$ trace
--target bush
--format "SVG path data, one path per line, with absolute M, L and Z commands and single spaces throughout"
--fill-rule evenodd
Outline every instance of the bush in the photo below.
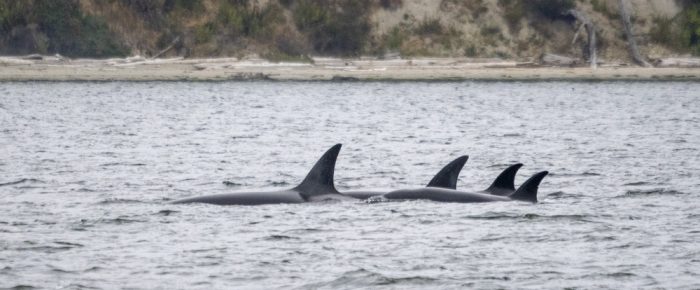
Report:
M 519 29 L 520 20 L 525 16 L 525 10 L 524 5 L 521 1 L 505 0 L 499 0 L 498 3 L 499 6 L 503 7 L 504 11 L 504 17 L 510 29 L 514 31 Z
M 681 19 L 681 39 L 691 52 L 695 54 L 700 54 L 700 1 L 688 1 L 692 3 L 682 12 Z
M 250 37 L 269 36 L 274 28 L 284 17 L 281 7 L 275 4 L 270 4 L 261 10 L 256 7 L 251 7 L 246 1 L 236 0 L 230 0 L 221 4 L 217 18 L 223 30 L 234 36 L 242 35 Z
M 614 19 L 619 19 L 619 14 L 615 11 L 610 11 L 610 10 L 607 5 L 607 1 L 605 0 L 591 0 L 591 4 L 593 8 L 593 10 L 606 16 L 609 18 Z
M 33 45 L 39 51 L 17 51 L 21 53 L 58 53 L 70 56 L 103 57 L 114 56 L 124 56 L 129 52 L 122 44 L 117 42 L 104 21 L 99 18 L 83 14 L 77 0 L 37 0 L 33 1 L 0 1 L 0 11 L 3 36 L 16 27 L 21 29 L 36 24 L 38 34 L 47 39 Z M 13 43 L 18 39 L 8 39 L 7 47 L 24 47 L 18 43 Z
M 528 1 L 531 11 L 538 13 L 552 20 L 560 18 L 569 10 L 574 8 L 575 6 L 574 0 L 534 0 Z
M 371 0 L 299 0 L 293 11 L 294 21 L 300 31 L 309 35 L 314 50 L 321 53 L 348 55 L 359 55 L 366 45 L 371 27 L 368 18 L 369 10 L 372 4 Z
M 162 7 L 163 11 L 167 13 L 172 11 L 179 10 L 190 12 L 200 12 L 204 10 L 204 6 L 201 0 L 164 0 Z M 158 2 L 157 0 L 153 2 Z
M 386 47 L 392 50 L 399 50 L 403 44 L 405 40 L 406 36 L 404 31 L 398 26 L 394 27 L 393 27 L 385 37 L 385 41 Z
M 553 20 L 563 18 L 565 13 L 569 10 L 574 8 L 575 4 L 574 0 L 531 0 L 527 1 L 513 0 L 499 0 L 498 5 L 502 7 L 505 12 L 504 16 L 510 27 L 511 28 L 517 28 L 517 25 L 524 16 L 529 15 L 535 17 L 544 17 Z
M 212 40 L 213 36 L 215 35 L 216 31 L 215 25 L 213 23 L 209 22 L 204 25 L 201 26 L 196 28 L 195 33 L 195 43 L 198 44 L 206 43 Z
M 416 33 L 422 36 L 431 35 L 437 35 L 442 34 L 445 29 L 442 24 L 439 18 L 426 18 L 421 21 L 418 25 L 415 30 L 415 34 Z
M 677 16 L 671 19 L 667 18 L 654 18 L 654 25 L 650 31 L 650 39 L 655 42 L 659 43 L 676 50 L 690 52 L 696 55 L 700 55 L 700 1 L 686 1 L 682 12 Z
M 27 25 L 28 23 L 27 14 L 29 14 L 31 9 L 30 5 L 22 1 L 14 1 L 0 0 L 0 33 L 0 38 L 6 36 L 13 26 L 20 25 Z
M 293 11 L 293 15 L 296 26 L 301 30 L 307 30 L 312 29 L 319 26 L 326 25 L 330 22 L 330 13 L 328 8 L 318 1 L 308 0 L 305 1 L 301 0 L 298 4 Z
M 393 10 L 395 10 L 399 8 L 403 5 L 403 1 L 401 0 L 380 0 L 379 2 L 380 6 L 384 9 Z
M 649 32 L 649 36 L 651 41 L 665 45 L 671 47 L 677 47 L 679 44 L 673 32 L 673 20 L 669 18 L 661 17 L 657 17 L 653 19 L 654 24 Z

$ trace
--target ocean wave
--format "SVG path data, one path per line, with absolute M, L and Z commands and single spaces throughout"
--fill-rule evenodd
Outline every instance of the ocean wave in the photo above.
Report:
M 233 187 L 237 187 L 245 185 L 244 184 L 232 182 L 230 181 L 223 181 L 222 183 L 227 186 Z
M 626 191 L 623 195 L 617 196 L 620 197 L 638 197 L 642 196 L 661 195 L 683 195 L 687 194 L 687 193 L 670 189 L 658 188 L 660 189 L 638 190 L 630 190 Z
M 96 203 L 99 204 L 130 204 L 145 203 L 144 201 L 131 199 L 112 198 L 109 198 Z
M 403 285 L 418 286 L 426 286 L 430 284 L 434 284 L 438 279 L 429 277 L 421 276 L 392 277 L 360 268 L 360 269 L 345 272 L 338 277 L 330 281 L 308 284 L 302 286 L 297 289 L 333 289 L 346 288 L 351 284 L 353 289 L 355 288 L 385 286 L 399 286 Z
M 144 163 L 127 163 L 117 162 L 114 162 L 110 163 L 106 163 L 99 165 L 104 167 L 119 166 L 146 166 L 146 164 Z
M 24 178 L 17 180 L 4 183 L 0 183 L 0 186 L 7 186 L 20 184 L 25 183 L 45 183 L 42 181 L 37 179 L 29 178 Z
M 485 220 L 541 220 L 567 220 L 582 221 L 591 222 L 586 218 L 591 218 L 594 216 L 588 215 L 577 214 L 563 215 L 543 215 L 531 213 L 521 214 L 506 213 L 492 212 L 483 214 L 466 216 L 462 217 L 466 219 Z

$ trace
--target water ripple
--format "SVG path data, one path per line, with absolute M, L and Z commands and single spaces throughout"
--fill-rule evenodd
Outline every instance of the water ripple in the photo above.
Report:
M 699 289 L 697 239 L 697 193 L 700 162 L 695 144 L 700 144 L 699 83 L 436 82 L 354 83 L 285 82 L 149 82 L 49 83 L 2 83 L 2 122 L 0 145 L 0 287 L 15 289 L 91 288 L 164 289 L 199 288 L 215 289 L 364 288 L 411 289 L 648 288 Z M 553 172 L 540 185 L 540 204 L 514 202 L 471 204 L 427 202 L 354 202 L 252 206 L 170 205 L 174 198 L 252 190 L 273 190 L 298 185 L 323 150 L 336 142 L 344 145 L 334 171 L 338 187 L 348 190 L 422 188 L 444 164 L 463 154 L 471 156 L 456 185 L 462 190 L 483 190 L 509 164 L 524 163 L 514 182 L 518 186 L 540 169 Z

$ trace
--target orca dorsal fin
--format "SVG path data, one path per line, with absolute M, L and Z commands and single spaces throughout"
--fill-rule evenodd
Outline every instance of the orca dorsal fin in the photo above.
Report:
M 465 155 L 454 160 L 441 169 L 433 178 L 428 184 L 427 187 L 435 187 L 451 189 L 456 189 L 456 184 L 458 180 L 459 174 L 467 161 L 469 157 Z
M 500 173 L 490 186 L 484 191 L 494 195 L 506 195 L 510 194 L 515 191 L 514 180 L 516 175 L 518 171 L 524 164 L 518 163 L 510 166 Z
M 317 162 L 301 183 L 293 189 L 297 189 L 305 200 L 313 196 L 334 193 L 339 193 L 334 186 L 334 169 L 337 158 L 342 145 L 340 144 L 336 144 L 325 152 L 321 158 Z
M 548 171 L 543 171 L 536 174 L 523 183 L 514 193 L 508 197 L 514 200 L 527 201 L 534 203 L 537 203 L 537 193 L 539 185 L 543 179 L 548 173 Z

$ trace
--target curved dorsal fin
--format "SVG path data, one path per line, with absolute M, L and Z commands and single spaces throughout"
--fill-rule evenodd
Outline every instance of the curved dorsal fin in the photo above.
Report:
M 536 174 L 523 183 L 514 193 L 509 196 L 512 200 L 528 201 L 533 203 L 537 203 L 537 193 L 539 185 L 544 177 L 548 174 L 548 171 L 543 171 Z
M 435 187 L 451 189 L 456 189 L 456 184 L 458 180 L 459 174 L 464 166 L 468 159 L 468 155 L 464 155 L 454 160 L 441 169 L 433 178 L 428 184 L 427 187 Z
M 514 182 L 515 177 L 518 171 L 524 164 L 518 163 L 510 166 L 500 173 L 499 175 L 490 186 L 490 187 L 485 190 L 484 191 L 494 195 L 509 195 L 515 191 Z
M 342 144 L 336 144 L 324 153 L 324 154 L 317 162 L 301 183 L 293 189 L 297 189 L 305 200 L 312 196 L 333 193 L 339 193 L 334 186 L 334 169 L 337 157 L 341 148 Z

